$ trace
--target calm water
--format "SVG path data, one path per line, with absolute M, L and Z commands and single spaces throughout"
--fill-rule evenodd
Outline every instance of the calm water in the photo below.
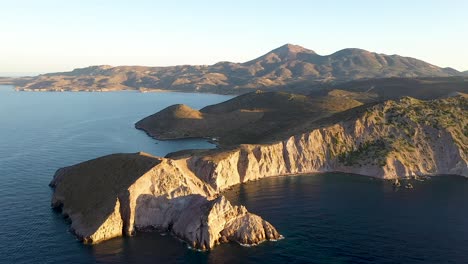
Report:
M 226 194 L 233 203 L 246 205 L 249 210 L 262 216 L 276 226 L 286 239 L 276 242 L 266 242 L 257 247 L 246 248 L 235 244 L 222 245 L 207 254 L 188 250 L 184 244 L 171 237 L 142 232 L 131 238 L 118 238 L 93 246 L 81 245 L 68 231 L 68 225 L 61 216 L 50 209 L 51 189 L 47 186 L 57 168 L 111 153 L 144 151 L 158 155 L 185 148 L 213 147 L 202 140 L 158 141 L 133 128 L 133 124 L 141 118 L 173 103 L 185 103 L 195 108 L 229 99 L 221 95 L 165 93 L 144 94 L 128 92 L 108 93 L 19 93 L 11 91 L 11 87 L 0 87 L 0 263 L 172 263 L 176 262 L 205 263 L 376 263 L 468 263 L 468 180 L 458 177 L 434 178 L 424 182 L 414 182 L 415 189 L 394 191 L 389 183 L 355 175 L 335 174 L 271 178 L 235 187 Z

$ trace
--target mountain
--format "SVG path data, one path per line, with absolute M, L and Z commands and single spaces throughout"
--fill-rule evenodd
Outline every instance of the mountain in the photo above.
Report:
M 244 63 L 220 62 L 213 65 L 183 65 L 167 67 L 125 66 L 112 67 L 107 65 L 95 66 L 78 69 L 68 72 L 44 74 L 17 85 L 17 90 L 28 91 L 102 91 L 125 90 L 156 91 L 160 90 L 194 92 L 231 93 L 238 94 L 256 90 L 280 90 L 300 84 L 297 88 L 309 88 L 315 84 L 343 82 L 352 80 L 368 78 L 405 77 L 418 77 L 429 76 L 441 77 L 461 75 L 458 71 L 448 68 L 441 68 L 417 59 L 395 55 L 378 54 L 359 49 L 344 49 L 329 55 L 322 56 L 311 50 L 296 45 L 286 44 L 255 59 Z

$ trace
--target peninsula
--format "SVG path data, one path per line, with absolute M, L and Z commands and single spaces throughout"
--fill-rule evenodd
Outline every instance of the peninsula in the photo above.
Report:
M 193 247 L 206 250 L 218 244 L 231 241 L 243 244 L 257 244 L 266 240 L 275 240 L 281 237 L 275 228 L 259 216 L 250 213 L 243 206 L 232 206 L 221 193 L 231 186 L 266 177 L 336 171 L 365 175 L 384 179 L 451 174 L 468 177 L 468 99 L 463 92 L 453 92 L 437 99 L 423 100 L 407 97 L 379 102 L 363 96 L 369 101 L 364 103 L 351 98 L 356 92 L 343 96 L 343 92 L 330 91 L 321 98 L 282 93 L 254 93 L 241 96 L 221 104 L 207 107 L 199 111 L 182 105 L 173 106 L 137 123 L 137 127 L 156 137 L 171 138 L 195 136 L 219 136 L 220 148 L 213 150 L 189 150 L 170 154 L 164 158 L 156 157 L 143 153 L 110 155 L 60 169 L 56 173 L 50 185 L 55 188 L 51 206 L 60 209 L 71 221 L 71 227 L 75 234 L 86 243 L 95 243 L 118 236 L 130 235 L 139 230 L 167 230 Z M 239 128 L 267 124 L 278 115 L 278 123 L 271 124 L 272 133 L 269 137 Z M 305 118 L 289 121 L 281 116 L 286 108 L 297 114 L 304 113 Z M 232 125 L 212 131 L 218 120 Z M 158 121 L 166 122 L 167 132 L 158 127 Z M 252 110 L 249 106 L 260 106 Z

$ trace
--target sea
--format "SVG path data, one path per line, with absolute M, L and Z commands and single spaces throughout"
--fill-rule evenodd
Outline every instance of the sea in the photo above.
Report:
M 431 177 L 423 181 L 410 180 L 414 189 L 394 188 L 390 182 L 363 176 L 339 173 L 330 173 L 270 178 L 235 186 L 224 194 L 232 203 L 245 205 L 248 210 L 261 216 L 275 226 L 285 239 L 265 242 L 257 246 L 247 247 L 233 243 L 221 245 L 208 252 L 195 251 L 169 234 L 151 233 L 138 233 L 132 237 L 116 238 L 93 246 L 81 244 L 69 231 L 69 223 L 49 206 L 53 190 L 48 185 L 58 168 L 113 153 L 142 151 L 161 156 L 177 150 L 216 147 L 203 139 L 159 141 L 134 128 L 135 122 L 172 104 L 183 103 L 197 109 L 212 104 L 228 100 L 231 96 L 193 93 L 160 93 L 116 92 L 99 93 L 81 92 L 15 92 L 12 86 L 0 86 L 0 263 L 263 263 L 468 263 L 468 179 L 452 176 Z

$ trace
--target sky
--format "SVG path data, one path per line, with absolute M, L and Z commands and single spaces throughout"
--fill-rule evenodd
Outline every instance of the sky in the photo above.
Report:
M 461 71 L 468 70 L 468 0 L 425 1 L 413 0 L 374 1 L 366 0 L 343 1 L 323 0 L 319 1 L 275 0 L 198 1 L 118 0 L 0 0 L 0 73 L 38 73 L 62 71 L 93 65 L 133 65 L 164 66 L 186 64 L 213 64 L 219 61 L 245 62 L 287 43 L 301 45 L 324 56 L 344 48 L 360 48 L 379 53 L 394 54 L 418 58 L 442 67 L 452 67 Z

